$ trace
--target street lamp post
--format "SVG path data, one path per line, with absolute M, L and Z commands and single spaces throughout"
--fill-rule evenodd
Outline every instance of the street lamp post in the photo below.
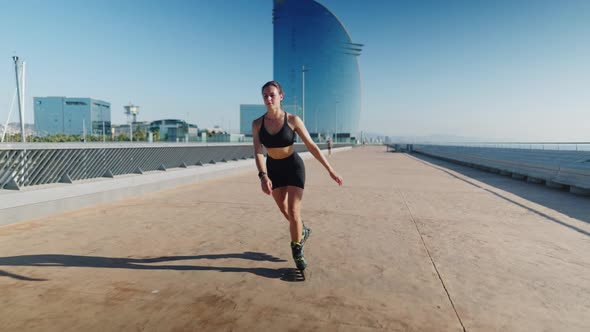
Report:
M 306 70 L 305 69 L 305 65 L 302 65 L 302 119 L 305 126 L 305 74 Z
M 338 142 L 338 138 L 339 122 L 339 118 L 338 114 L 339 112 L 338 107 L 339 101 L 336 101 L 335 104 L 335 129 L 334 138 L 334 142 Z

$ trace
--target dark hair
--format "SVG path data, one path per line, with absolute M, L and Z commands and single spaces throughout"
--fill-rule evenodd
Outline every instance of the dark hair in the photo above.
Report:
M 284 94 L 281 85 L 276 81 L 270 81 L 266 83 L 265 83 L 262 87 L 261 91 L 263 92 L 265 88 L 270 87 L 268 86 L 273 86 L 277 88 L 279 92 L 279 94 Z

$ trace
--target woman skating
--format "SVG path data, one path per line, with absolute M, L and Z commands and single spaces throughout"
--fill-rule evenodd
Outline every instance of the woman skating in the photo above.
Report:
M 281 102 L 284 97 L 282 89 L 279 83 L 275 81 L 269 81 L 262 88 L 262 94 L 267 111 L 263 116 L 253 121 L 252 130 L 256 164 L 259 174 L 261 188 L 264 193 L 272 195 L 277 205 L 284 216 L 289 222 L 292 254 L 298 269 L 303 270 L 308 266 L 305 260 L 303 247 L 306 240 L 312 231 L 303 225 L 300 213 L 305 181 L 305 167 L 302 159 L 294 150 L 295 134 L 298 134 L 310 153 L 325 167 L 331 177 L 338 185 L 342 185 L 342 178 L 335 172 L 310 136 L 303 122 L 297 115 L 289 114 L 281 108 Z M 267 152 L 267 159 L 264 163 L 263 145 Z

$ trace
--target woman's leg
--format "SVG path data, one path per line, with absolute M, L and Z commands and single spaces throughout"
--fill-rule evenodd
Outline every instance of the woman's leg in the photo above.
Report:
M 303 196 L 304 189 L 293 186 L 288 186 L 287 189 L 288 214 L 290 226 L 290 230 L 291 238 L 292 242 L 300 243 L 302 238 L 302 234 L 303 228 L 301 218 L 301 203 Z
M 303 236 L 302 232 L 303 228 L 300 214 L 301 208 L 301 203 L 303 195 L 303 189 L 295 186 L 287 186 L 287 192 L 288 210 L 291 239 L 291 249 L 293 258 L 297 268 L 301 271 L 305 270 L 307 266 L 307 263 L 304 257 L 303 240 L 302 242 Z
M 280 187 L 272 190 L 272 195 L 280 211 L 286 219 L 288 222 L 289 220 L 288 204 L 287 197 L 287 187 Z
M 298 187 L 290 186 L 273 189 L 272 195 L 281 212 L 288 221 L 290 225 L 291 240 L 294 242 L 300 242 L 302 235 L 302 225 L 300 213 L 301 209 L 301 202 L 303 194 L 303 189 Z

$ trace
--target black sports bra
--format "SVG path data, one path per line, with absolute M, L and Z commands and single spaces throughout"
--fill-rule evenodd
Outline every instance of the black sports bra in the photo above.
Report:
M 269 134 L 264 125 L 265 116 L 263 116 L 262 123 L 259 134 L 260 141 L 265 147 L 269 148 L 286 147 L 292 145 L 295 141 L 295 134 L 293 130 L 289 127 L 287 119 L 287 113 L 285 112 L 284 124 L 282 128 L 277 133 L 273 135 Z

